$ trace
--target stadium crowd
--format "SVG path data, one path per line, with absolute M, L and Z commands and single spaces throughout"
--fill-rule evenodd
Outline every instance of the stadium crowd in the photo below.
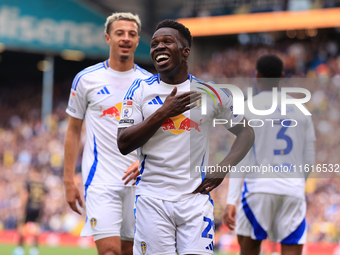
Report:
M 11 229 L 16 227 L 17 220 L 21 218 L 24 211 L 21 194 L 25 187 L 29 172 L 31 168 L 38 169 L 48 191 L 45 201 L 44 212 L 42 220 L 42 230 L 65 231 L 70 232 L 79 222 L 76 215 L 70 212 L 64 197 L 64 190 L 62 181 L 63 167 L 63 145 L 67 122 L 66 113 L 64 113 L 65 104 L 60 108 L 56 108 L 49 121 L 49 127 L 41 123 L 40 119 L 33 116 L 39 116 L 36 110 L 28 107 L 22 111 L 26 117 L 20 117 L 14 114 L 9 120 L 9 125 L 5 128 L 0 128 L 0 146 L 1 162 L 0 169 L 1 173 L 0 184 L 0 228 Z M 80 178 L 78 183 L 81 184 Z
M 62 178 L 63 170 L 63 146 L 67 124 L 67 115 L 65 111 L 68 95 L 63 95 L 49 120 L 49 125 L 42 124 L 39 115 L 39 99 L 22 100 L 14 93 L 7 93 L 11 105 L 0 103 L 0 112 L 4 113 L 0 128 L 0 229 L 12 229 L 16 227 L 16 223 L 23 211 L 20 194 L 25 185 L 28 173 L 31 168 L 38 169 L 48 191 L 42 222 L 42 229 L 60 232 L 68 232 L 79 234 L 86 217 L 77 215 L 70 210 L 65 200 Z M 316 164 L 339 164 L 340 126 L 340 63 L 339 44 L 329 41 L 324 43 L 302 42 L 293 44 L 286 42 L 278 43 L 273 46 L 234 46 L 213 54 L 210 60 L 199 63 L 193 69 L 191 73 L 204 80 L 212 80 L 219 78 L 255 77 L 255 64 L 258 57 L 266 53 L 275 53 L 284 61 L 284 71 L 287 78 L 310 78 L 311 84 L 308 88 L 313 96 L 307 107 L 312 113 L 317 139 L 316 144 Z M 340 238 L 340 176 L 334 173 L 325 175 L 328 178 L 310 178 L 306 184 L 307 210 L 308 242 L 338 242 Z M 229 150 L 234 138 L 222 128 L 214 128 L 211 137 L 211 165 L 215 165 Z M 215 222 L 218 228 L 221 224 L 228 186 L 228 179 L 212 193 L 215 204 Z M 80 173 L 76 178 L 82 191 L 82 183 Z M 28 91 L 25 95 L 34 94 L 36 99 L 42 95 Z M 78 161 L 77 172 L 80 172 L 81 155 Z M 232 235 L 225 227 L 223 234 Z
M 229 15 L 235 14 L 254 13 L 262 12 L 285 11 L 293 11 L 315 9 L 326 8 L 339 7 L 340 5 L 339 0 L 298 0 L 300 1 L 292 0 L 242 0 L 238 1 L 228 0 L 216 0 L 212 3 L 208 1 L 200 0 L 187 0 L 184 4 L 179 13 L 181 17 L 204 17 L 208 16 Z

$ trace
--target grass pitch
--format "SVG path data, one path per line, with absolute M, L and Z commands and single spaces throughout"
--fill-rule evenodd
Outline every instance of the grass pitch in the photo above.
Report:
M 95 248 L 86 248 L 86 249 L 75 247 L 57 247 L 39 246 L 39 249 L 40 255 L 97 255 L 97 252 Z M 16 246 L 12 245 L 0 244 L 0 255 L 12 255 L 12 251 L 14 250 Z M 30 246 L 25 246 L 24 248 L 26 252 L 26 255 L 29 255 L 29 250 Z M 229 253 L 229 254 L 217 252 L 216 255 L 235 255 L 237 254 L 233 254 Z
M 75 247 L 57 247 L 39 246 L 40 255 L 97 255 L 97 252 L 95 248 L 84 249 Z M 12 251 L 14 250 L 16 246 L 14 245 L 7 245 L 1 244 L 0 247 L 0 254 L 3 255 L 12 255 Z M 28 252 L 30 247 L 29 246 L 25 246 L 24 248 L 26 252 L 26 255 L 30 254 Z

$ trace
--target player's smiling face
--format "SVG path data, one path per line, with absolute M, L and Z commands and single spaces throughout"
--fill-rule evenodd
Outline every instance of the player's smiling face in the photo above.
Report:
M 130 58 L 134 53 L 138 45 L 140 37 L 138 35 L 138 28 L 137 24 L 133 21 L 123 20 L 119 20 L 113 22 L 110 27 L 110 33 L 105 35 L 107 43 L 111 46 L 111 50 L 116 58 L 120 60 L 126 60 Z
M 185 63 L 190 51 L 191 50 L 187 47 L 185 45 L 184 39 L 177 29 L 170 28 L 165 27 L 157 30 L 154 34 L 151 41 L 151 48 L 150 55 L 154 65 L 158 73 L 169 73 L 176 70 L 183 62 Z

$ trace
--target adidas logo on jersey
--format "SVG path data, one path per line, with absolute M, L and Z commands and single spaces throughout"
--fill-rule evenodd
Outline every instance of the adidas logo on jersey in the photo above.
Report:
M 100 90 L 97 94 L 110 94 L 109 90 L 105 87 L 104 88 Z
M 148 104 L 151 105 L 163 105 L 163 103 L 159 96 L 156 96 L 155 98 L 151 100 Z
M 214 249 L 214 245 L 213 241 L 209 244 L 210 245 L 205 248 L 208 250 L 209 250 L 213 251 Z

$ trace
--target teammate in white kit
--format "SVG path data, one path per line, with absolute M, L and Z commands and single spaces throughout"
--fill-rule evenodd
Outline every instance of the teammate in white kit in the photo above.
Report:
M 304 191 L 305 183 L 305 174 L 295 167 L 302 165 L 305 170 L 305 164 L 310 166 L 314 164 L 315 153 L 314 148 L 315 134 L 311 116 L 306 116 L 294 105 L 287 105 L 287 115 L 281 115 L 280 100 L 274 113 L 264 116 L 256 115 L 250 112 L 245 102 L 245 117 L 249 120 L 261 119 L 265 124 L 261 127 L 254 127 L 255 139 L 253 147 L 237 167 L 239 171 L 244 171 L 247 166 L 268 167 L 278 170 L 267 174 L 247 172 L 230 173 L 229 188 L 226 211 L 224 217 L 226 223 L 232 230 L 236 229 L 242 254 L 256 255 L 260 254 L 261 241 L 268 237 L 272 241 L 282 243 L 282 255 L 297 255 L 302 253 L 302 246 L 306 240 L 306 224 L 305 220 L 306 206 Z M 260 92 L 252 98 L 254 108 L 258 110 L 269 110 L 272 105 L 272 89 L 278 88 L 280 78 L 283 77 L 283 63 L 279 58 L 273 55 L 266 55 L 257 60 L 257 79 Z M 242 199 L 237 211 L 236 223 L 235 224 L 236 205 L 240 196 L 243 177 L 244 181 Z M 260 121 L 254 121 L 253 125 L 261 125 Z M 277 98 L 282 98 L 279 90 Z
M 82 169 L 83 182 L 85 187 L 86 222 L 81 234 L 83 236 L 94 236 L 99 255 L 124 254 L 132 255 L 134 228 L 134 217 L 133 212 L 135 193 L 135 188 L 130 184 L 125 187 L 123 179 L 125 171 L 129 168 L 129 173 L 137 170 L 138 164 L 136 151 L 124 156 L 119 152 L 117 145 L 117 131 L 122 103 L 122 99 L 127 89 L 135 79 L 148 77 L 152 75 L 134 63 L 134 53 L 138 45 L 141 23 L 138 16 L 127 13 L 115 13 L 107 18 L 105 29 L 105 38 L 110 47 L 110 59 L 85 69 L 76 75 L 73 82 L 68 107 L 66 111 L 70 116 L 65 142 L 65 158 L 64 181 L 66 193 L 66 199 L 73 211 L 82 214 L 77 207 L 76 202 L 83 206 L 79 191 L 74 183 L 74 173 L 79 150 L 79 146 L 82 124 L 85 118 L 86 132 L 86 142 L 83 154 Z
M 123 116 L 119 123 L 118 146 L 122 153 L 126 154 L 138 148 L 141 175 L 137 179 L 136 202 L 135 214 L 136 220 L 134 248 L 134 255 L 141 254 L 159 255 L 172 254 L 213 254 L 214 240 L 214 230 L 213 203 L 210 197 L 209 192 L 221 183 L 226 173 L 215 175 L 209 173 L 195 172 L 195 168 L 201 169 L 207 165 L 209 154 L 209 132 L 212 126 L 213 117 L 229 119 L 236 123 L 243 120 L 243 116 L 232 115 L 232 100 L 227 93 L 220 89 L 215 89 L 209 84 L 204 83 L 188 73 L 187 59 L 190 53 L 191 39 L 190 31 L 181 24 L 170 20 L 166 20 L 158 24 L 152 39 L 150 55 L 159 74 L 153 76 L 147 79 L 140 79 L 135 81 L 126 93 L 123 103 L 122 112 Z M 252 129 L 248 126 L 237 125 L 229 130 L 237 136 L 229 154 L 220 165 L 236 165 L 246 154 L 251 147 L 254 137 Z M 196 91 L 206 91 L 213 96 L 208 96 L 207 103 L 207 115 L 202 115 L 199 106 L 200 93 L 192 91 L 193 86 Z

